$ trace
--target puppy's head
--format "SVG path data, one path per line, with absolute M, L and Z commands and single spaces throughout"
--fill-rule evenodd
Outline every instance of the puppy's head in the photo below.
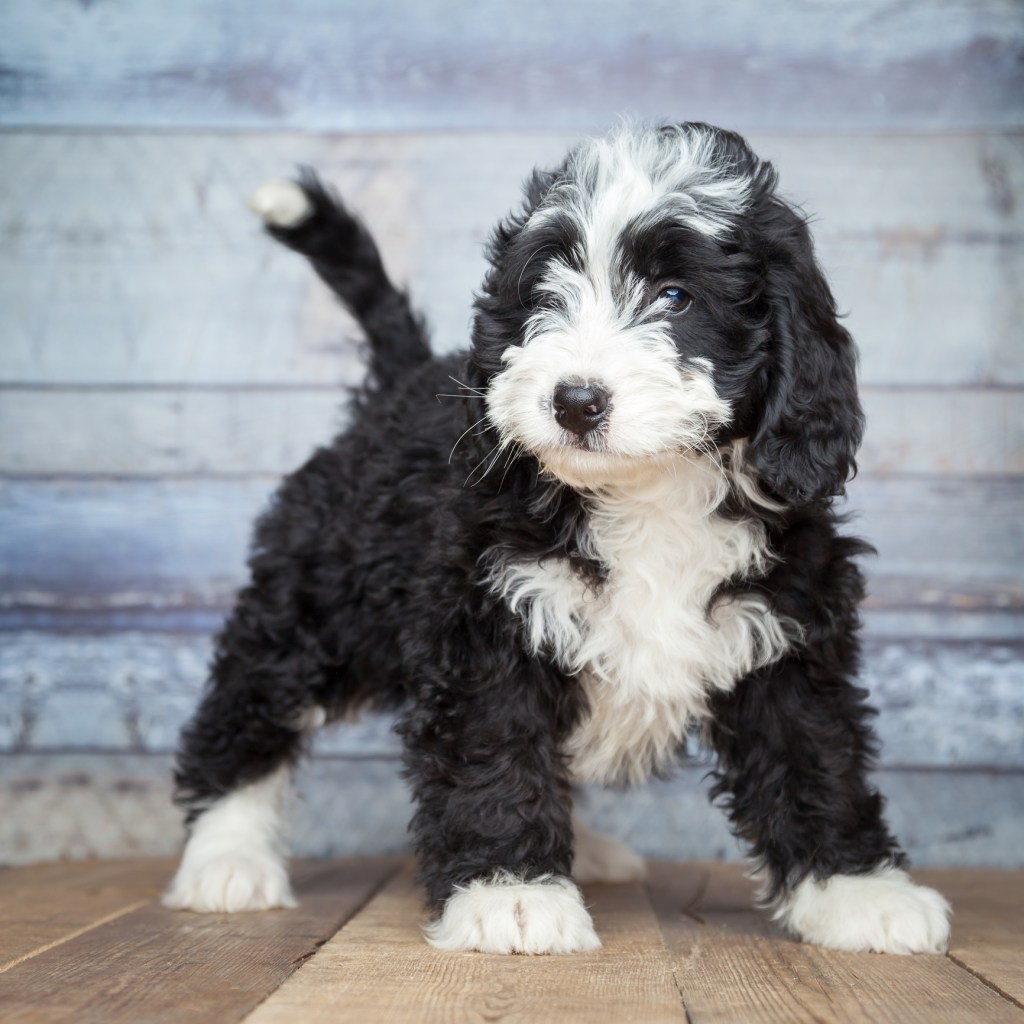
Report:
M 475 384 L 484 390 L 489 430 L 499 442 L 535 458 L 555 477 L 577 488 L 600 487 L 658 464 L 744 438 L 763 488 L 785 501 L 806 502 L 840 492 L 851 469 L 862 426 L 854 379 L 855 354 L 848 335 L 836 321 L 834 302 L 816 262 L 804 220 L 775 195 L 775 173 L 736 135 L 697 123 L 651 129 L 627 126 L 577 147 L 554 171 L 536 172 L 527 184 L 524 209 L 497 228 L 489 250 L 491 264 L 477 308 L 471 364 Z

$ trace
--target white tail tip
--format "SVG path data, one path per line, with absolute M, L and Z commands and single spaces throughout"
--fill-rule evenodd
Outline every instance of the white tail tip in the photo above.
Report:
M 267 182 L 257 188 L 250 197 L 247 204 L 250 209 L 261 217 L 268 226 L 288 229 L 297 227 L 312 214 L 312 207 L 308 198 L 300 186 L 290 180 L 276 179 Z

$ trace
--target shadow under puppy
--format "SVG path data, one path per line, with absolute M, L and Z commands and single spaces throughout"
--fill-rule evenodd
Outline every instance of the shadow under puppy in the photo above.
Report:
M 575 881 L 638 879 L 644 863 L 620 842 L 590 833 L 572 818 L 575 783 L 633 783 L 671 770 L 688 730 L 698 724 L 718 763 L 715 792 L 757 862 L 766 906 L 799 938 L 833 948 L 908 953 L 945 949 L 949 906 L 937 892 L 912 884 L 867 775 L 874 749 L 864 691 L 857 687 L 861 541 L 841 536 L 832 503 L 851 474 L 862 430 L 852 339 L 840 325 L 803 218 L 776 195 L 776 172 L 733 133 L 689 122 L 652 128 L 627 125 L 576 147 L 559 167 L 530 177 L 523 206 L 494 232 L 468 355 L 436 359 L 406 298 L 391 285 L 367 230 L 311 175 L 264 185 L 251 201 L 274 237 L 304 255 L 360 322 L 369 342 L 369 374 L 344 432 L 286 480 L 257 525 L 247 585 L 218 640 L 210 685 L 182 740 L 175 780 L 191 834 L 165 905 L 204 912 L 292 906 L 281 838 L 280 807 L 291 767 L 313 728 L 365 708 L 398 710 L 405 769 L 417 807 L 411 826 L 433 917 L 426 937 L 439 948 L 532 953 L 574 952 L 600 946 Z

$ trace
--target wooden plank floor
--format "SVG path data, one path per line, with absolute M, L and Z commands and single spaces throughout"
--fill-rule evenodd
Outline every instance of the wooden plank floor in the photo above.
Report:
M 174 866 L 168 861 L 89 862 L 0 870 L 0 1021 L 7 1022 L 184 1022 L 284 1024 L 464 1021 L 575 1022 L 846 1022 L 1020 1021 L 1024 1024 L 1024 872 L 922 870 L 916 877 L 940 888 L 953 902 L 956 914 L 950 955 L 906 957 L 833 953 L 795 943 L 751 908 L 752 888 L 736 865 L 652 863 L 649 885 L 591 886 L 585 892 L 605 948 L 595 953 L 563 957 L 511 957 L 437 952 L 426 945 L 419 930 L 422 913 L 411 862 L 392 857 L 296 863 L 293 873 L 301 905 L 294 910 L 257 914 L 203 916 L 165 911 L 155 900 Z

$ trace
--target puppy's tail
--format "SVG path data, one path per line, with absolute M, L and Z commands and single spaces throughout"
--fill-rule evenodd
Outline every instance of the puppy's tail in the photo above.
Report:
M 308 257 L 319 276 L 323 279 L 362 326 L 370 346 L 370 373 L 382 387 L 387 387 L 407 371 L 432 357 L 423 320 L 411 309 L 407 296 L 395 287 L 386 274 L 376 244 L 364 225 L 323 185 L 312 170 L 303 168 L 297 181 L 275 180 L 261 185 L 249 200 L 249 207 L 261 216 L 269 233 L 285 245 Z

